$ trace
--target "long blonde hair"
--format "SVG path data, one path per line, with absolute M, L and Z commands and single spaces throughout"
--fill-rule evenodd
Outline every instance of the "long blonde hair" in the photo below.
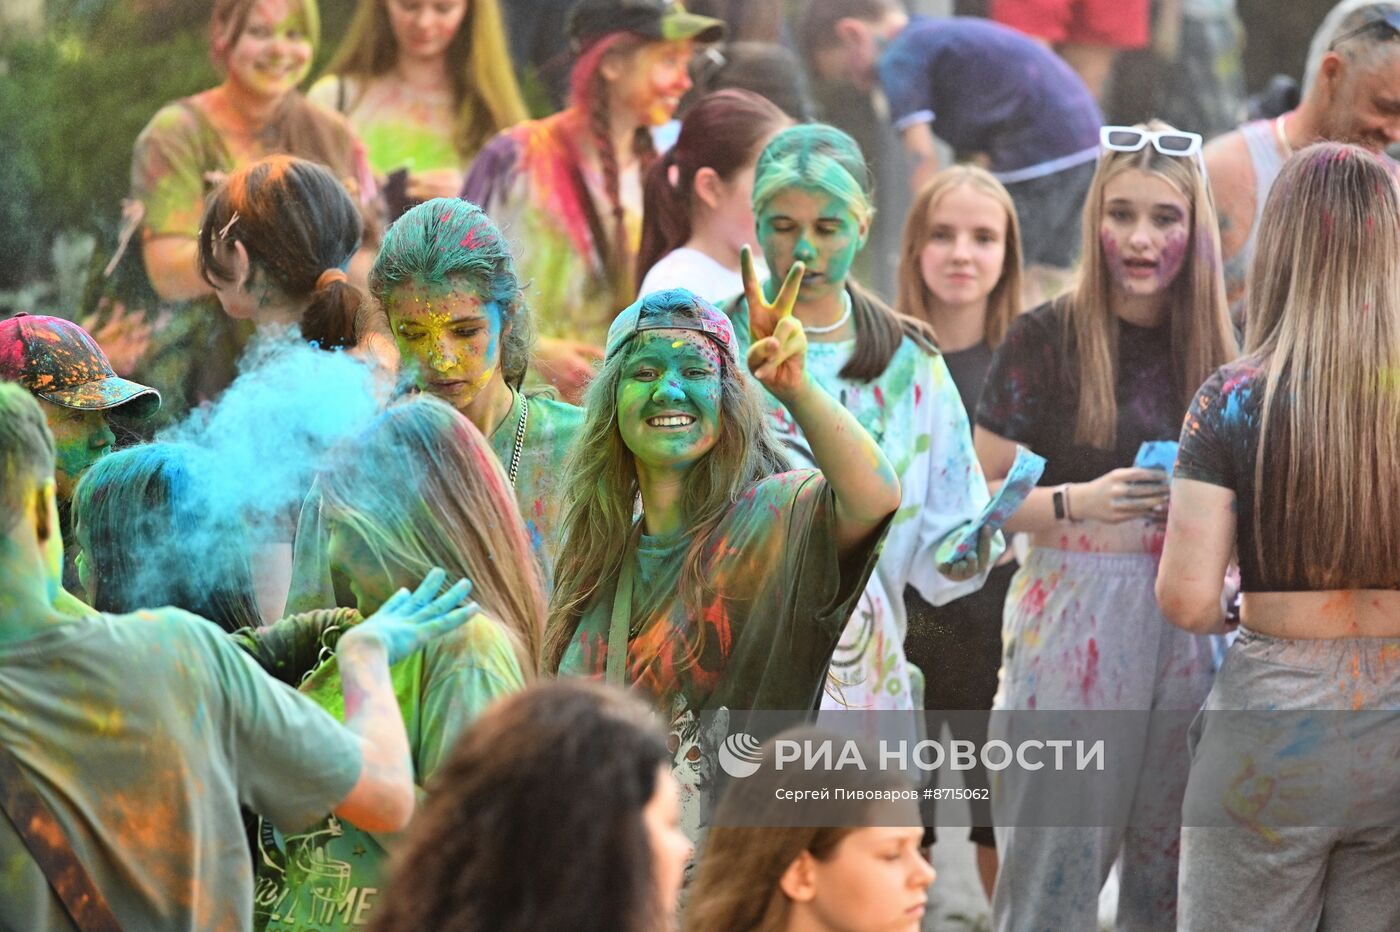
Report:
M 471 422 L 435 396 L 419 395 L 390 407 L 343 449 L 334 467 L 320 476 L 326 519 L 339 522 L 365 542 L 388 574 L 392 565 L 420 577 L 435 567 L 443 567 L 451 578 L 468 578 L 473 584 L 471 598 L 509 634 L 526 677 L 537 672 L 545 608 L 540 575 L 515 499 L 501 467 L 486 440 Z
M 1074 441 L 1102 449 L 1112 448 L 1116 439 L 1117 406 L 1115 393 L 1118 320 L 1110 309 L 1109 295 L 1112 285 L 1100 242 L 1105 187 L 1114 177 L 1133 169 L 1156 174 L 1177 190 L 1190 203 L 1192 236 L 1183 268 L 1169 289 L 1171 372 L 1183 415 L 1188 408 L 1197 388 L 1219 367 L 1236 355 L 1236 343 L 1229 319 L 1224 286 L 1217 216 L 1213 200 L 1198 159 L 1163 155 L 1150 145 L 1131 153 L 1106 150 L 1101 153 L 1083 212 L 1083 261 L 1076 288 L 1063 302 L 1067 309 L 1063 339 L 1077 357 L 1078 406 Z M 1174 129 L 1155 119 L 1142 128 L 1159 131 Z
M 496 132 L 529 118 L 511 61 L 498 0 L 468 0 L 465 15 L 447 51 L 447 65 L 457 112 L 454 131 L 454 145 L 463 159 L 471 159 Z M 397 64 L 398 51 L 387 12 L 387 0 L 360 0 L 348 30 L 326 71 L 331 74 L 368 78 L 386 74 Z
M 1005 187 L 989 172 L 977 166 L 957 165 L 939 172 L 917 194 L 905 223 L 897 275 L 898 290 L 894 309 L 900 313 L 928 323 L 936 331 L 934 309 L 936 299 L 924 282 L 920 266 L 921 253 L 931 234 L 930 215 L 933 208 L 946 194 L 962 185 L 996 201 L 1004 209 L 1007 219 L 1004 260 L 1000 277 L 988 297 L 985 318 L 985 343 L 994 348 L 1001 343 L 1008 328 L 1021 309 L 1022 250 L 1019 224 L 1014 204 Z
M 1400 455 L 1400 191 L 1390 170 L 1376 157 L 1355 146 L 1327 143 L 1308 147 L 1289 159 L 1272 187 L 1261 217 L 1248 294 L 1247 350 L 1261 359 L 1265 379 L 1255 476 L 1255 535 L 1260 558 L 1266 566 L 1311 590 L 1393 587 L 1400 562 L 1400 489 L 1395 481 Z M 1275 502 L 1267 516 L 1261 504 Z

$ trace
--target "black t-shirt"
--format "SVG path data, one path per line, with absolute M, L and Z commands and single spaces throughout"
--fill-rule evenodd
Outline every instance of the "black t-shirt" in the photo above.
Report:
M 978 400 L 989 368 L 993 358 L 993 350 L 987 343 L 981 342 L 967 349 L 955 352 L 942 352 L 943 358 L 957 389 L 970 423 L 976 414 Z
M 1282 559 L 1260 564 L 1255 531 L 1256 499 L 1255 472 L 1259 454 L 1259 436 L 1267 375 L 1257 358 L 1244 358 L 1221 367 L 1200 387 L 1184 422 L 1175 477 L 1205 482 L 1233 490 L 1236 496 L 1236 543 L 1243 591 L 1251 592 L 1309 591 L 1311 587 L 1300 580 L 1287 578 L 1281 574 Z M 1303 547 L 1306 541 L 1284 541 L 1269 530 L 1277 527 L 1287 503 L 1270 495 L 1266 489 L 1261 504 L 1266 539 L 1292 547 Z M 1287 419 L 1276 410 L 1273 422 L 1279 432 L 1269 446 L 1272 452 L 1263 467 L 1268 474 L 1283 467 L 1281 451 L 1289 449 Z M 1400 589 L 1400 583 L 1391 574 L 1380 578 L 1354 578 L 1341 588 L 1364 589 Z M 1286 399 L 1289 395 L 1286 382 L 1281 382 L 1277 396 Z
M 1116 380 L 1117 419 L 1116 440 L 1113 449 L 1100 449 L 1074 442 L 1078 398 L 1076 358 L 1072 347 L 1065 347 L 1063 320 L 1064 305 L 1052 301 L 1018 317 L 996 351 L 978 402 L 976 424 L 1000 436 L 1026 446 L 1048 461 L 1039 486 L 1091 481 L 1116 468 L 1132 466 L 1140 445 L 1147 440 L 1176 440 L 1185 410 L 1172 373 L 1169 324 L 1147 329 L 1120 320 Z

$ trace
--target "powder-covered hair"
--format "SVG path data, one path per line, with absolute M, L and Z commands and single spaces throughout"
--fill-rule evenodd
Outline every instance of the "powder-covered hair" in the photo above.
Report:
M 364 295 L 347 280 L 322 278 L 327 270 L 344 270 L 359 247 L 363 230 L 360 213 L 346 189 L 330 170 L 319 164 L 287 155 L 271 155 L 235 171 L 208 199 L 198 238 L 199 271 L 212 287 L 216 278 L 226 282 L 235 280 L 232 244 L 240 241 L 247 252 L 252 270 L 263 272 L 289 299 L 309 301 L 299 323 L 302 336 L 325 349 L 346 348 L 356 345 Z
M 555 588 L 551 602 L 543 669 L 555 672 L 576 632 L 582 616 L 601 591 L 609 591 L 619 577 L 628 542 L 634 535 L 636 506 L 640 492 L 634 456 L 624 442 L 619 428 L 617 394 L 623 375 L 638 345 L 634 340 L 608 358 L 586 392 L 584 423 L 560 477 L 563 484 L 559 500 L 566 503 L 561 530 L 562 542 L 555 568 Z M 690 467 L 683 480 L 681 507 L 691 540 L 679 576 L 680 592 L 687 605 L 698 612 L 708 588 L 699 566 L 710 534 L 746 489 L 765 477 L 788 469 L 787 460 L 767 421 L 759 389 L 726 352 L 722 352 L 719 435 L 713 448 Z M 694 664 L 703 648 L 697 644 L 696 654 L 682 661 L 682 670 Z M 687 314 L 687 305 L 673 309 L 679 317 Z
M 339 523 L 362 540 L 392 579 L 395 567 L 418 579 L 437 566 L 446 570 L 450 579 L 467 578 L 473 583 L 471 598 L 510 636 L 527 677 L 537 670 L 545 607 L 540 573 L 511 489 L 496 456 L 478 428 L 446 403 L 430 395 L 417 395 L 392 405 L 356 438 L 341 447 L 320 479 L 325 519 Z
M 844 204 L 858 224 L 868 225 L 874 216 L 872 180 L 864 156 L 854 138 L 830 125 L 816 123 L 791 126 L 778 133 L 760 155 L 756 168 L 753 203 L 756 216 L 762 214 L 768 203 L 784 191 L 795 189 L 824 194 Z M 871 382 L 883 374 L 906 335 L 927 352 L 936 353 L 933 331 L 925 322 L 898 313 L 848 278 L 844 287 L 862 299 L 853 302 L 853 320 L 857 341 L 852 355 L 838 374 L 846 380 Z
M 471 159 L 496 132 L 529 118 L 510 57 L 499 0 L 467 0 L 464 17 L 446 52 L 447 66 L 456 113 L 453 138 L 457 151 L 464 160 Z M 390 73 L 397 64 L 399 52 L 390 23 L 386 0 L 360 0 L 343 40 L 327 68 L 327 73 L 360 79 L 361 94 L 368 85 L 367 80 Z
M 685 115 L 677 141 L 647 172 L 644 183 L 644 205 L 641 244 L 637 258 L 636 279 L 640 283 L 654 264 L 671 251 L 683 245 L 691 238 L 695 175 L 701 168 L 711 168 L 723 181 L 730 181 L 740 170 L 756 161 L 763 143 L 790 121 L 776 105 L 753 93 L 741 90 L 720 90 L 702 97 Z
M 15 383 L 0 381 L 0 533 L 6 533 L 18 523 L 27 504 L 22 495 L 31 491 L 33 485 L 41 484 L 53 478 L 55 465 L 55 444 L 44 413 L 38 401 L 23 387 Z
M 465 286 L 473 289 L 483 300 L 494 301 L 499 308 L 503 330 L 499 364 L 507 384 L 519 389 L 529 363 L 534 338 L 531 316 L 517 278 L 514 259 L 508 243 L 486 213 L 470 201 L 453 198 L 436 198 L 417 205 L 401 216 L 386 233 L 369 276 L 369 290 L 377 302 L 387 310 L 396 289 L 412 284 Z
M 1259 356 L 1265 376 L 1255 481 L 1254 533 L 1260 562 L 1309 590 L 1393 588 L 1400 563 L 1400 488 L 1394 479 L 1400 460 L 1400 239 L 1400 193 L 1390 166 L 1360 147 L 1327 143 L 1303 148 L 1284 165 L 1265 202 L 1250 278 L 1246 343 L 1248 353 Z
M 936 298 L 924 281 L 921 268 L 921 254 L 931 235 L 930 215 L 943 196 L 957 188 L 965 186 L 996 201 L 1006 214 L 1005 251 L 1001 274 L 987 299 L 985 322 L 985 342 L 992 348 L 1000 345 L 1011 323 L 1021 310 L 1022 249 L 1018 218 L 1011 197 L 1003 185 L 985 169 L 969 165 L 956 165 L 939 172 L 917 194 L 906 220 L 898 265 L 896 310 L 905 315 L 925 322 L 933 327 Z
M 211 620 L 227 631 L 261 624 L 252 567 L 252 553 L 243 522 L 215 507 L 202 461 L 208 455 L 198 448 L 178 443 L 147 443 L 104 456 L 83 474 L 74 492 L 72 514 L 74 526 L 81 529 L 86 562 L 93 579 L 92 604 L 101 612 L 126 613 L 154 606 L 170 605 Z
M 1116 441 L 1117 403 L 1115 395 L 1119 322 L 1110 309 L 1111 277 L 1100 239 L 1107 184 L 1126 171 L 1136 170 L 1156 175 L 1170 185 L 1188 204 L 1189 247 L 1183 265 L 1168 292 L 1171 368 L 1176 395 L 1183 415 L 1199 387 L 1217 367 L 1237 356 L 1237 347 L 1225 298 L 1219 230 L 1213 198 L 1198 159 L 1164 155 L 1149 144 L 1137 152 L 1102 151 L 1082 212 L 1083 260 L 1075 290 L 1058 300 L 1065 309 L 1062 344 L 1072 348 L 1078 370 L 1073 374 L 1079 390 L 1074 442 L 1102 449 L 1111 449 Z M 1173 130 L 1168 124 L 1155 120 L 1139 128 L 1158 131 Z

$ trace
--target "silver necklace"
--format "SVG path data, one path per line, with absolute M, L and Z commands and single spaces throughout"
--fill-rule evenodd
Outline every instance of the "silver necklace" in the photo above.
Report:
M 818 326 L 803 325 L 804 332 L 808 334 L 823 335 L 838 331 L 850 320 L 853 310 L 852 300 L 849 293 L 843 290 L 842 294 L 844 301 L 844 312 L 838 320 L 830 325 Z
M 518 420 L 508 471 L 508 479 L 513 489 L 516 485 L 516 481 L 526 433 L 528 418 L 528 402 L 522 394 L 517 394 L 521 404 L 521 410 Z

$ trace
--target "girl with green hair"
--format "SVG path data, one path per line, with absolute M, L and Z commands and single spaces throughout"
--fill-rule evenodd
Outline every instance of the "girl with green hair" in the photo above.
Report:
M 927 324 L 897 313 L 850 279 L 851 264 L 866 240 L 873 214 L 871 182 L 863 155 L 853 138 L 830 126 L 809 123 L 782 130 L 763 151 L 757 163 L 753 199 L 759 241 L 775 282 L 805 266 L 794 312 L 809 341 L 808 364 L 813 379 L 841 402 L 888 456 L 900 480 L 902 498 L 874 574 L 853 612 L 832 663 L 832 679 L 823 707 L 837 709 L 921 709 L 922 675 L 906 661 L 903 646 L 906 623 L 902 594 L 910 584 L 931 604 L 943 604 L 980 588 L 991 562 L 992 541 L 985 538 L 977 559 L 940 567 L 934 553 L 944 537 L 974 518 L 990 497 L 973 449 L 966 413 Z M 796 466 L 810 462 L 811 452 L 801 425 L 779 398 L 767 396 L 766 412 Z M 730 309 L 742 333 L 762 301 L 749 253 L 744 256 L 746 295 Z

